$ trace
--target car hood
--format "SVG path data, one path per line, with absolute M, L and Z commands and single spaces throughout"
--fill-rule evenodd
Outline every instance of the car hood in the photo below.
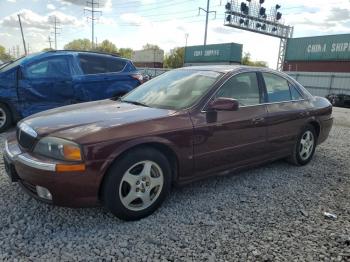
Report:
M 33 128 L 38 134 L 41 137 L 48 135 L 53 135 L 73 140 L 88 134 L 89 135 L 102 129 L 114 127 L 168 116 L 174 114 L 175 111 L 163 109 L 152 108 L 141 106 L 110 100 L 104 100 L 100 101 L 84 103 L 62 107 L 42 112 L 29 117 L 23 120 L 27 124 Z

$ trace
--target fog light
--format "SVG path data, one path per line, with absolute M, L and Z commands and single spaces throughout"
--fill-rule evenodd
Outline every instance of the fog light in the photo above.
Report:
M 52 200 L 52 196 L 49 190 L 43 187 L 37 186 L 36 185 L 36 190 L 39 197 L 47 200 Z

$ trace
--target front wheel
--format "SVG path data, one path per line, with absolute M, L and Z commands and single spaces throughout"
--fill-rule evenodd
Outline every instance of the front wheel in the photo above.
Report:
M 152 214 L 161 204 L 170 190 L 171 180 L 171 172 L 170 165 L 166 157 L 160 152 L 152 148 L 140 148 L 129 152 L 123 157 L 115 162 L 110 169 L 104 182 L 102 195 L 104 205 L 116 216 L 124 220 L 137 220 Z
M 11 112 L 5 104 L 0 103 L 0 133 L 8 129 L 12 123 L 12 117 Z
M 311 161 L 315 151 L 317 143 L 317 136 L 315 130 L 315 128 L 311 125 L 307 125 L 300 134 L 294 147 L 293 150 L 292 154 L 288 160 L 292 163 L 300 166 L 308 164 Z

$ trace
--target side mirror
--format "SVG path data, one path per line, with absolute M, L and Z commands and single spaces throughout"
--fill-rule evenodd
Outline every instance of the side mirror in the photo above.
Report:
M 219 97 L 210 102 L 208 106 L 208 109 L 214 111 L 237 111 L 239 108 L 239 103 L 238 101 L 234 99 L 228 98 Z

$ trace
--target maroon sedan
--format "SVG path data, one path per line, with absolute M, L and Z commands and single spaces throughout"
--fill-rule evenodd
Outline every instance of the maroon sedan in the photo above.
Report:
M 103 205 L 120 218 L 127 220 L 139 219 L 152 213 L 159 207 L 170 190 L 172 184 L 183 184 L 214 175 L 222 175 L 241 169 L 284 158 L 297 165 L 305 165 L 312 159 L 316 146 L 326 140 L 332 127 L 332 106 L 326 99 L 312 96 L 296 81 L 284 74 L 272 70 L 239 66 L 210 66 L 185 68 L 168 72 L 144 84 L 117 101 L 109 100 L 74 105 L 43 112 L 25 119 L 18 124 L 16 134 L 10 134 L 5 145 L 5 164 L 7 172 L 12 180 L 18 182 L 29 194 L 43 201 L 57 205 L 75 207 Z

